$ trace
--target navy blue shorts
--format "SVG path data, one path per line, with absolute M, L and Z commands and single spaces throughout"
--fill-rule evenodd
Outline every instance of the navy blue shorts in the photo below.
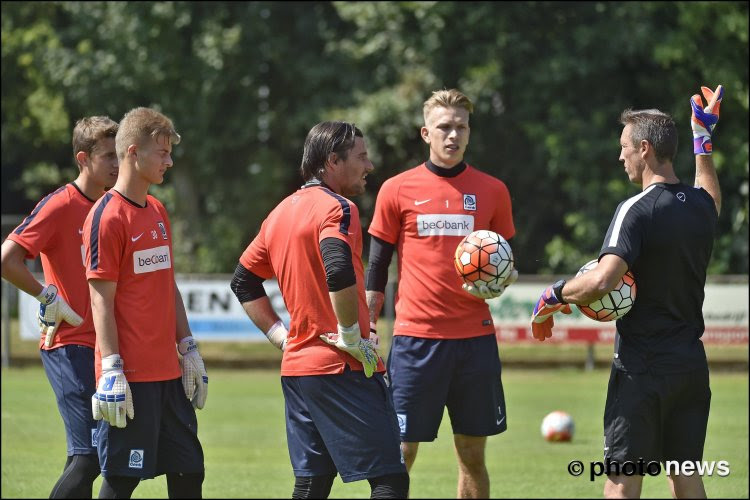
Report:
M 96 390 L 94 360 L 94 350 L 89 347 L 78 345 L 65 345 L 52 350 L 40 350 L 42 362 L 48 379 L 55 394 L 59 411 L 64 423 L 66 434 L 68 456 L 76 455 L 97 454 L 96 446 L 97 422 L 93 419 L 91 399 Z
M 450 340 L 429 339 L 405 336 L 394 336 L 388 361 L 388 369 L 393 397 L 402 441 L 407 442 L 432 441 L 436 439 L 445 408 L 447 406 L 454 434 L 473 436 L 487 436 L 501 433 L 507 429 L 505 401 L 501 377 L 501 366 L 495 334 L 464 339 Z
M 343 374 L 314 376 L 281 376 L 282 387 L 285 398 L 286 428 L 289 453 L 295 477 L 303 477 L 340 474 L 343 483 L 397 473 L 407 473 L 402 457 L 397 424 L 391 397 L 382 374 L 376 373 L 368 380 L 362 371 L 353 371 L 346 368 Z
M 611 371 L 604 415 L 605 445 L 604 456 L 615 462 L 636 461 L 642 457 L 645 461 L 702 461 L 711 398 L 708 365 L 690 372 L 659 375 L 626 373 L 613 366 Z
M 204 457 L 202 447 L 197 436 L 197 420 L 195 411 L 185 394 L 180 378 L 172 380 L 153 382 L 129 382 L 133 398 L 134 419 L 128 419 L 125 428 L 112 427 L 104 420 L 99 421 L 99 440 L 98 449 L 102 475 L 106 477 L 117 476 L 134 476 L 147 479 L 166 473 L 199 473 L 204 471 Z

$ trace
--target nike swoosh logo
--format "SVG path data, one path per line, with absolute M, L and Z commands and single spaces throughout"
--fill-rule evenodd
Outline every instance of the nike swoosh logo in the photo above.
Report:
M 426 199 L 428 200 L 415 200 L 414 203 L 417 206 L 421 205 L 430 201 L 432 200 L 430 199 Z
M 500 425 L 505 419 L 505 417 L 504 415 L 501 419 L 497 420 L 496 421 L 496 425 Z
M 139 235 L 135 237 L 131 237 L 131 241 L 134 242 L 138 240 L 144 233 L 143 233 L 139 234 Z

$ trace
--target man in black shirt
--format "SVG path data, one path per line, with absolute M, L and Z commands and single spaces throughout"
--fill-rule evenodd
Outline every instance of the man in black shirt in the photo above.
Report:
M 550 337 L 554 312 L 570 313 L 569 303 L 587 304 L 610 292 L 629 269 L 634 273 L 638 291 L 632 311 L 617 321 L 614 359 L 610 378 L 604 417 L 605 444 L 604 457 L 612 463 L 661 461 L 694 462 L 702 459 L 711 396 L 706 355 L 700 338 L 704 330 L 702 311 L 706 271 L 711 255 L 721 201 L 719 183 L 711 157 L 711 134 L 718 119 L 723 90 L 720 85 L 715 93 L 705 87 L 701 88 L 709 105 L 704 109 L 699 94 L 691 98 L 696 174 L 694 186 L 683 185 L 674 173 L 672 162 L 677 150 L 677 131 L 672 117 L 657 110 L 625 110 L 619 119 L 623 125 L 620 159 L 631 182 L 642 185 L 643 191 L 618 206 L 603 243 L 597 268 L 569 281 L 561 280 L 544 290 L 533 312 L 531 325 L 534 337 L 541 341 Z M 611 467 L 604 489 L 605 497 L 640 497 L 643 474 L 623 475 L 618 467 Z M 668 477 L 674 497 L 706 497 L 702 479 L 698 473 L 688 476 L 677 473 Z

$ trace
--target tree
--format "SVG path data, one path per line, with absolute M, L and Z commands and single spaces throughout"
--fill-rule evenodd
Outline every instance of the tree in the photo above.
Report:
M 175 165 L 164 184 L 153 189 L 169 208 L 175 233 L 176 270 L 183 272 L 230 272 L 268 211 L 302 182 L 298 171 L 305 134 L 316 123 L 330 118 L 354 121 L 364 132 L 376 169 L 368 179 L 368 193 L 358 200 L 364 228 L 368 227 L 378 189 L 385 179 L 424 160 L 428 152 L 419 135 L 422 103 L 433 89 L 459 87 L 476 103 L 467 161 L 504 180 L 512 192 L 517 233 L 512 243 L 520 272 L 571 273 L 597 253 L 617 202 L 639 191 L 626 180 L 617 161 L 620 112 L 626 108 L 658 108 L 673 114 L 680 128 L 680 150 L 675 164 L 682 181 L 692 183 L 688 98 L 702 85 L 725 84 L 726 93 L 715 141 L 715 158 L 723 190 L 723 208 L 710 273 L 748 273 L 748 7 L 746 2 L 248 2 L 2 2 L 2 145 L 3 213 L 28 212 L 39 197 L 75 174 L 69 142 L 74 121 L 84 115 L 107 114 L 116 120 L 135 106 L 154 106 L 172 118 L 184 141 L 174 149 Z

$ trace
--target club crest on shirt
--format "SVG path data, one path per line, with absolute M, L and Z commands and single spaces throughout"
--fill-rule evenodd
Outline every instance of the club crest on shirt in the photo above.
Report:
M 144 449 L 130 449 L 129 463 L 128 467 L 134 469 L 142 469 L 143 467 L 144 453 Z
M 463 199 L 464 209 L 467 210 L 475 211 L 477 207 L 476 206 L 477 204 L 476 195 L 472 194 L 463 194 Z
M 163 239 L 166 240 L 168 239 L 166 230 L 165 226 L 163 222 L 158 222 L 158 225 L 160 229 Z

